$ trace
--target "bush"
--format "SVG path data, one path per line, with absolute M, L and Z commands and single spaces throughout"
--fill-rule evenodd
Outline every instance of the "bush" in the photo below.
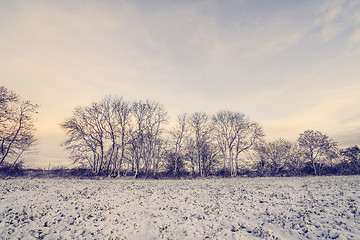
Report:
M 11 164 L 5 163 L 0 167 L 0 175 L 1 177 L 14 176 L 23 176 L 25 171 L 24 169 L 23 162 L 19 162 L 15 164 Z

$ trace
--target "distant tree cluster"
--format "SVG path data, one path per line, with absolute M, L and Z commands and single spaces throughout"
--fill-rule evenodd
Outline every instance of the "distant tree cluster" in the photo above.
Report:
M 35 129 L 33 121 L 33 117 L 37 112 L 38 105 L 33 104 L 29 101 L 22 101 L 18 95 L 2 86 L 0 86 L 0 165 L 2 168 L 5 164 L 8 167 L 13 168 L 20 164 L 19 160 L 21 156 L 30 151 L 36 140 L 35 135 Z
M 251 158 L 255 164 L 256 169 L 259 175 L 275 176 L 282 175 L 291 176 L 289 175 L 311 174 L 318 175 L 338 173 L 338 168 L 340 165 L 340 161 L 338 153 L 337 142 L 334 141 L 325 134 L 318 131 L 306 130 L 298 137 L 297 142 L 292 142 L 282 139 L 267 142 L 263 141 L 256 145 L 253 150 Z
M 113 176 L 157 177 L 162 176 L 172 177 L 189 176 L 193 177 L 214 175 L 221 176 L 277 176 L 343 174 L 360 174 L 360 150 L 357 145 L 342 149 L 337 148 L 339 144 L 320 131 L 307 130 L 300 134 L 296 142 L 292 142 L 281 138 L 273 141 L 265 141 L 262 127 L 241 113 L 229 111 L 220 111 L 213 115 L 200 112 L 180 114 L 177 118 L 177 122 L 169 124 L 169 116 L 163 105 L 155 101 L 128 101 L 121 97 L 108 96 L 87 106 L 76 107 L 70 117 L 59 124 L 66 134 L 66 140 L 61 144 L 69 153 L 71 159 L 96 176 Z M 18 95 L 0 85 L 0 167 L 14 168 L 21 162 L 20 158 L 26 153 L 30 152 L 36 141 L 35 135 L 34 118 L 39 106 L 28 101 L 22 101 Z
M 72 116 L 59 125 L 66 131 L 67 139 L 62 145 L 70 152 L 71 158 L 77 163 L 81 163 L 91 168 L 95 175 L 109 175 L 114 176 L 132 174 L 136 176 L 157 176 L 161 173 L 166 173 L 175 176 L 186 174 L 190 174 L 194 176 L 207 176 L 220 171 L 234 176 L 238 173 L 239 155 L 249 149 L 264 136 L 263 131 L 260 125 L 251 121 L 243 114 L 226 111 L 220 112 L 213 116 L 198 112 L 191 114 L 183 114 L 179 116 L 175 125 L 169 131 L 165 128 L 169 117 L 164 107 L 160 103 L 152 101 L 140 101 L 130 102 L 118 97 L 109 96 L 88 106 L 76 108 Z
M 309 174 L 317 175 L 330 174 L 359 174 L 359 148 L 355 146 L 339 151 L 338 144 L 325 134 L 318 131 L 309 130 L 302 132 L 296 142 L 292 142 L 282 139 L 271 141 L 265 141 L 263 130 L 259 124 L 248 119 L 244 114 L 230 111 L 220 111 L 212 116 L 202 112 L 197 112 L 190 114 L 185 113 L 178 116 L 175 125 L 168 129 L 169 117 L 163 105 L 153 101 L 140 101 L 130 102 L 122 98 L 108 96 L 97 102 L 93 102 L 90 106 L 76 107 L 72 116 L 59 125 L 66 131 L 67 140 L 62 144 L 69 152 L 75 163 L 80 163 L 90 168 L 95 175 L 121 176 L 126 175 L 153 177 L 161 175 L 172 176 L 207 176 L 211 175 L 230 176 L 244 175 L 257 176 L 287 176 Z

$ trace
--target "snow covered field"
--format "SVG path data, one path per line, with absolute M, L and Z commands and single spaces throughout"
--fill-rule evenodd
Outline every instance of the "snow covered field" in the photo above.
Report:
M 9 179 L 0 181 L 0 239 L 163 239 L 324 239 L 360 239 L 360 176 L 342 177 L 273 178 L 252 178 L 184 180 L 118 180 L 32 179 Z

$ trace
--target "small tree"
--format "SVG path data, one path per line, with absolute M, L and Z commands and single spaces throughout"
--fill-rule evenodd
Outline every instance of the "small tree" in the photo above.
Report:
M 7 90 L 4 86 L 0 86 L 0 165 L 2 165 L 6 162 L 10 162 L 14 167 L 22 155 L 30 151 L 36 140 L 35 135 L 35 128 L 33 115 L 37 113 L 38 105 L 33 104 L 29 101 L 21 101 L 18 95 L 11 91 Z
M 359 174 L 360 172 L 360 149 L 356 144 L 355 146 L 349 147 L 340 151 L 340 154 L 343 158 L 343 162 L 347 163 L 350 167 L 353 172 L 357 174 Z
M 255 170 L 260 177 L 264 176 L 268 171 L 269 167 L 269 154 L 267 145 L 265 141 L 260 141 L 255 144 L 252 150 L 247 156 L 248 160 L 252 163 Z
M 170 133 L 171 149 L 168 154 L 168 170 L 173 172 L 174 176 L 178 175 L 184 166 L 184 145 L 185 137 L 186 139 L 188 133 L 187 118 L 187 114 L 183 114 L 178 116 L 177 123 L 175 127 L 168 133 Z
M 190 116 L 188 120 L 191 133 L 194 140 L 196 153 L 196 163 L 198 164 L 198 168 L 197 166 L 199 176 L 203 176 L 206 172 L 206 168 L 208 164 L 207 161 L 209 160 L 208 158 L 204 158 L 204 148 L 206 148 L 211 141 L 212 129 L 213 131 L 212 125 L 211 125 L 209 116 L 205 113 L 195 112 Z
M 238 162 L 240 154 L 244 153 L 253 147 L 257 142 L 261 141 L 264 136 L 263 130 L 261 126 L 257 123 L 248 121 L 246 127 L 241 130 L 238 135 L 236 141 L 235 151 L 235 155 L 236 173 L 238 170 Z
M 331 163 L 333 159 L 337 157 L 337 142 L 334 141 L 325 134 L 318 131 L 310 130 L 306 130 L 300 135 L 297 141 L 305 159 L 309 161 L 314 172 L 314 175 L 320 175 L 322 170 L 324 166 Z
M 288 154 L 286 158 L 286 165 L 288 173 L 292 175 L 300 175 L 303 170 L 305 166 L 304 159 L 304 158 L 301 153 L 298 145 L 296 142 L 294 143 L 291 142 L 289 146 L 289 150 Z
M 197 154 L 195 140 L 191 137 L 186 137 L 184 143 L 184 160 L 187 166 L 188 165 L 190 167 L 192 176 L 195 176 L 197 167 Z
M 284 171 L 284 169 L 288 160 L 292 153 L 291 151 L 292 149 L 292 143 L 284 139 L 280 139 L 272 141 L 263 143 L 261 148 L 260 149 L 262 154 L 264 154 L 267 159 L 269 170 L 270 175 L 274 176 L 279 174 Z

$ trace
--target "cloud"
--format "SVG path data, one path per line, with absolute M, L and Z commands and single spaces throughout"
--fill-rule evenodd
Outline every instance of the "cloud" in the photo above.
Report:
M 349 40 L 351 41 L 349 42 L 356 44 L 360 43 L 360 28 L 356 30 L 355 30 L 351 36 Z
M 325 25 L 324 26 L 321 32 L 322 37 L 325 41 L 329 41 L 331 39 L 337 34 L 340 32 L 341 32 L 342 28 L 341 26 L 336 24 L 329 23 Z
M 340 18 L 343 11 L 342 5 L 343 1 L 337 3 L 335 6 L 332 6 L 325 10 L 326 12 L 323 21 L 323 27 L 321 31 L 321 35 L 324 40 L 328 41 L 342 30 L 342 26 L 336 22 L 337 18 Z
M 354 30 L 350 37 L 348 41 L 348 44 L 345 52 L 345 56 L 352 56 L 355 54 L 356 54 L 360 53 L 360 28 Z
M 320 27 L 320 37 L 326 42 L 331 40 L 335 37 L 347 30 L 353 26 L 359 24 L 359 12 L 360 4 L 353 1 L 343 0 L 338 0 L 336 1 L 325 1 L 319 9 L 319 13 L 317 13 L 321 16 L 317 18 L 315 22 L 315 28 Z

